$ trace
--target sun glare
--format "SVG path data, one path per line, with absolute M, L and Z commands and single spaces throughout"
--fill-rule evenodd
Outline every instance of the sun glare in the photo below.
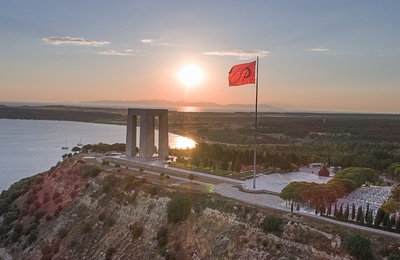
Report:
M 178 72 L 178 76 L 182 83 L 186 85 L 188 87 L 192 86 L 200 82 L 204 77 L 204 75 L 202 71 L 197 67 L 193 64 L 189 65 L 188 65 L 181 69 L 179 73 Z

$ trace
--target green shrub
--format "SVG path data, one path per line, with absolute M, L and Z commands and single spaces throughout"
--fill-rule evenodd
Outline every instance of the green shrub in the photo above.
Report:
M 154 196 L 155 195 L 158 193 L 158 187 L 154 185 L 153 185 L 149 187 L 148 192 L 149 194 Z
M 37 210 L 34 214 L 35 221 L 39 221 L 46 213 L 46 211 L 42 209 L 38 209 L 40 210 Z
M 390 254 L 388 258 L 388 260 L 400 260 L 400 256 L 395 254 Z
M 168 232 L 167 227 L 163 226 L 158 230 L 156 238 L 157 238 L 159 253 L 162 255 L 160 256 L 165 256 L 166 254 L 166 247 L 168 240 Z
M 104 221 L 106 216 L 105 213 L 100 213 L 98 217 L 99 219 L 99 221 L 102 221 L 100 222 Z
M 88 233 L 92 232 L 92 227 L 89 223 L 85 223 L 82 230 L 82 233 Z
M 373 256 L 371 250 L 370 242 L 368 238 L 361 234 L 353 234 L 345 238 L 344 245 L 345 249 L 349 252 L 350 255 L 355 257 L 358 259 L 366 260 L 373 259 Z
M 13 243 L 17 242 L 21 235 L 21 234 L 14 231 L 15 232 L 11 233 L 10 239 L 12 243 L 13 241 Z
M 117 168 L 121 167 L 120 163 L 115 163 L 115 167 Z
M 23 224 L 19 223 L 18 223 L 14 226 L 13 231 L 17 233 L 22 233 L 24 227 Z
M 70 246 L 71 248 L 72 246 L 72 248 L 76 246 L 77 242 L 74 238 L 72 241 L 71 239 Z
M 90 168 L 90 177 L 94 178 L 95 177 L 101 172 L 101 169 L 97 167 L 93 166 Z
M 121 189 L 124 191 L 128 192 L 132 190 L 133 189 L 136 182 L 135 179 L 135 177 L 131 175 L 129 175 L 125 177 L 122 182 Z
M 136 222 L 135 224 L 130 226 L 129 228 L 130 228 L 133 238 L 136 239 L 140 237 L 142 235 L 143 231 L 143 227 L 138 225 Z
M 28 243 L 30 244 L 34 242 L 37 238 L 37 234 L 36 231 L 32 230 L 27 240 Z
M 4 225 L 8 225 L 12 223 L 14 221 L 18 219 L 19 214 L 17 212 L 13 211 L 9 211 L 4 217 L 2 224 Z
M 29 225 L 25 231 L 24 233 L 25 235 L 29 235 L 33 232 L 31 231 L 35 231 L 37 228 L 37 223 L 33 221 L 31 221 Z
M 68 235 L 68 229 L 64 227 L 63 227 L 58 230 L 58 234 L 62 240 L 64 238 Z
M 113 226 L 115 224 L 116 220 L 114 218 L 110 217 L 108 218 L 107 219 L 107 225 L 109 226 Z
M 81 172 L 81 176 L 84 178 L 87 178 L 85 177 L 89 176 L 93 178 L 97 176 L 101 171 L 101 169 L 99 167 L 91 165 L 89 165 L 85 164 Z
M 106 260 L 111 259 L 112 255 L 116 252 L 116 248 L 115 247 L 111 247 L 106 250 L 105 258 Z
M 183 196 L 181 193 L 178 193 L 173 195 L 170 202 L 168 202 L 167 207 L 167 217 L 169 222 L 176 222 L 185 220 L 190 215 L 191 209 L 191 202 L 188 198 Z
M 102 161 L 102 165 L 110 165 L 110 161 L 106 159 L 103 159 Z
M 5 213 L 7 213 L 10 207 L 10 206 L 9 204 L 5 202 L 1 202 L 0 207 L 0 216 L 1 216 Z
M 273 215 L 269 215 L 265 217 L 261 225 L 264 231 L 264 232 L 268 233 L 269 232 L 279 232 L 281 231 L 281 227 L 282 220 L 278 217 Z
M 104 193 L 106 193 L 110 190 L 111 184 L 109 181 L 105 181 L 103 184 L 103 185 L 102 189 Z

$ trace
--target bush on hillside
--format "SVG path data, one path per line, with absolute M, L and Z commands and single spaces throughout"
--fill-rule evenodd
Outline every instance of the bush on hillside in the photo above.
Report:
M 266 216 L 261 224 L 262 228 L 263 228 L 264 232 L 268 233 L 271 232 L 280 232 L 281 230 L 281 225 L 282 221 L 281 218 L 278 217 L 273 215 L 269 215 L 267 216 Z
M 371 250 L 370 242 L 368 238 L 361 234 L 353 234 L 347 237 L 346 237 L 344 242 L 344 246 L 349 253 L 350 255 L 362 260 L 368 260 L 373 259 L 373 256 Z
M 177 222 L 181 221 L 186 220 L 189 215 L 190 215 L 191 209 L 191 201 L 181 193 L 178 193 L 173 195 L 170 202 L 168 202 L 167 207 L 167 217 L 169 222 Z

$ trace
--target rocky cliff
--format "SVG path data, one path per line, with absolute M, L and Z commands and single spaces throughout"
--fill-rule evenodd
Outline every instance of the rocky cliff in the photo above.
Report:
M 348 259 L 352 258 L 344 247 L 343 242 L 354 230 L 299 215 L 284 213 L 270 209 L 258 207 L 212 194 L 197 193 L 173 187 L 156 185 L 135 177 L 102 170 L 96 166 L 88 163 L 78 157 L 74 157 L 66 160 L 48 171 L 20 181 L 1 194 L 0 209 L 1 216 L 0 237 L 0 259 Z M 392 238 L 365 233 L 371 242 L 372 253 L 377 260 L 399 253 L 397 241 Z M 168 210 L 177 194 L 190 204 L 188 214 L 179 221 L 170 216 L 181 216 L 179 202 L 175 211 Z

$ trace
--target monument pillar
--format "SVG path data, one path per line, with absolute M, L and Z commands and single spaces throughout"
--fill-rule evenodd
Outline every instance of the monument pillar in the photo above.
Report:
M 163 158 L 169 154 L 168 137 L 168 110 L 162 109 L 138 109 L 128 108 L 127 125 L 126 150 L 126 158 L 132 158 L 136 156 L 137 122 L 138 116 L 140 119 L 139 127 L 140 131 L 139 159 L 144 160 L 152 159 L 155 152 L 155 117 L 159 116 L 159 132 L 158 157 Z

